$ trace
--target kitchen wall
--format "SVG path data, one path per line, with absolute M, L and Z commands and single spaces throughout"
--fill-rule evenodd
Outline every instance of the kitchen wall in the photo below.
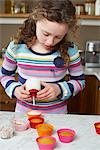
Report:
M 91 40 L 99 40 L 100 42 L 100 26 L 80 26 L 79 33 L 78 32 L 79 42 L 79 48 L 80 50 L 84 50 L 85 49 L 85 45 L 86 41 Z
M 79 28 L 78 35 L 78 39 L 76 40 L 79 44 L 77 45 L 79 45 L 79 49 L 84 50 L 85 46 L 85 42 L 89 40 L 100 40 L 100 26 L 80 26 Z M 0 47 L 1 45 L 0 49 L 1 47 L 5 47 L 8 43 L 12 37 L 16 35 L 18 28 L 22 25 L 0 25 Z
M 21 26 L 19 25 L 15 25 L 17 24 L 12 25 L 8 25 L 6 24 L 4 25 L 0 25 L 0 50 L 2 47 L 6 47 L 10 41 L 12 37 L 14 37 L 15 36 L 17 32 L 19 27 Z

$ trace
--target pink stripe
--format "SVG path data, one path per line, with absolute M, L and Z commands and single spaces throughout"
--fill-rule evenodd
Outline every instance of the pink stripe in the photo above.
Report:
M 30 67 L 37 68 L 55 68 L 55 66 L 39 66 L 33 65 L 21 64 L 18 63 L 18 67 L 19 66 L 30 68 Z
M 66 101 L 62 101 L 56 104 L 52 104 L 47 106 L 46 104 L 45 106 L 39 105 L 33 105 L 21 100 L 17 100 L 17 102 L 22 103 L 20 104 L 27 106 L 25 107 L 30 107 L 34 109 L 38 108 L 39 109 L 43 109 L 47 108 L 45 109 L 49 108 L 47 109 L 52 109 L 55 107 L 61 107 L 67 103 Z M 52 107 L 53 107 L 53 108 L 52 108 Z
M 82 87 L 79 81 L 77 79 L 76 81 L 78 84 L 81 90 L 82 90 Z
M 48 74 L 46 73 L 50 74 L 50 77 L 52 75 L 50 70 L 44 70 L 46 71 L 41 70 L 37 71 L 38 70 L 27 70 L 27 71 L 26 73 L 26 69 L 22 68 L 18 68 L 20 69 L 18 70 L 24 74 L 30 75 L 29 74 L 29 73 L 32 74 L 40 74 L 38 73 L 43 74 Z M 57 75 L 61 76 L 58 74 L 64 73 L 64 71 L 63 70 L 59 70 L 58 72 L 57 70 Z
M 6 56 L 5 58 L 6 60 L 7 61 L 11 63 L 15 64 L 17 63 Z
M 43 113 L 61 113 L 59 112 L 63 113 L 67 113 L 67 105 L 66 105 L 62 106 L 62 107 L 50 110 L 39 110 Z M 16 105 L 15 112 L 27 113 L 29 111 L 33 109 L 29 109 L 29 108 L 22 105 L 18 103 Z
M 70 64 L 70 67 L 76 67 L 80 65 L 82 63 L 80 62 L 74 64 Z
M 30 67 L 35 68 L 44 68 L 55 69 L 57 67 L 53 66 L 42 66 L 38 65 L 40 66 L 26 64 L 24 62 L 23 64 L 21 63 L 22 64 L 18 63 L 18 67 L 19 66 L 30 68 Z M 64 65 L 61 69 L 65 68 L 66 70 L 66 67 Z

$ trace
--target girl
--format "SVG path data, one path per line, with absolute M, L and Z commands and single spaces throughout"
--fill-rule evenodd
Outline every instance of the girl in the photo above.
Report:
M 24 23 L 20 29 L 17 36 L 9 45 L 7 49 L 6 56 L 3 63 L 1 73 L 2 71 L 2 75 L 1 82 L 6 92 L 10 98 L 17 98 L 15 112 L 26 112 L 30 110 L 39 110 L 44 113 L 67 113 L 67 101 L 70 97 L 75 95 L 83 89 L 85 84 L 84 76 L 82 67 L 78 51 L 75 47 L 74 43 L 69 39 L 69 35 L 71 35 L 76 29 L 76 23 L 75 8 L 71 1 L 67 0 L 39 0 L 32 13 Z M 35 105 L 32 104 L 32 99 L 31 99 L 29 91 L 26 90 L 25 85 L 26 80 L 31 77 L 36 77 L 41 80 L 41 84 L 42 88 L 37 94 Z M 69 81 L 65 80 L 66 72 L 69 72 Z M 18 82 L 15 79 L 16 68 L 18 75 Z

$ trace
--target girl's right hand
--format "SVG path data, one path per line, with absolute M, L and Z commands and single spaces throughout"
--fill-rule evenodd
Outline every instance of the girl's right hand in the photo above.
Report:
M 16 98 L 21 100 L 31 102 L 32 100 L 31 95 L 30 97 L 30 92 L 25 89 L 25 84 L 23 84 L 23 85 L 16 87 L 14 91 L 14 94 Z

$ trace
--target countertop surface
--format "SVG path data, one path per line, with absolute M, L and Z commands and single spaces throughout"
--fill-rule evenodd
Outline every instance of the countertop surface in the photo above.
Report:
M 83 67 L 85 75 L 95 75 L 100 82 L 100 68 L 88 68 L 84 66 Z M 0 68 L 2 65 L 3 60 L 1 58 L 0 60 Z
M 79 115 L 61 114 L 60 115 L 54 114 L 47 114 L 42 116 L 44 117 L 46 123 L 49 123 L 53 125 L 55 131 L 52 136 L 53 136 L 56 138 L 57 142 L 57 148 L 56 146 L 55 150 L 100 150 L 100 135 L 96 134 L 94 126 L 94 123 L 100 121 L 100 116 L 93 115 L 95 116 L 89 115 Z M 17 130 L 16 135 L 9 139 L 0 139 L 0 150 L 2 149 L 5 150 L 38 150 L 38 145 L 37 147 L 36 139 L 38 136 L 36 129 L 33 129 L 29 128 L 28 130 L 19 132 Z M 61 143 L 58 138 L 56 130 L 62 128 L 68 128 L 72 129 L 76 131 L 76 135 L 74 139 L 71 143 Z M 4 117 L 9 119 L 16 113 L 12 112 L 6 112 L 0 111 L 0 117 Z
M 100 81 L 100 68 L 91 68 L 83 67 L 85 75 L 92 75 L 96 76 L 99 81 Z

